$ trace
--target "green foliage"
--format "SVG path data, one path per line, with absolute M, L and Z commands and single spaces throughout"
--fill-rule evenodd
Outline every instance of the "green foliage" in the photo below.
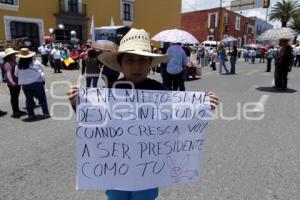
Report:
M 282 2 L 278 2 L 270 9 L 272 9 L 269 15 L 269 19 L 272 21 L 281 21 L 282 25 L 282 27 L 287 27 L 288 23 L 289 22 L 293 19 L 294 19 L 297 14 L 299 13 L 300 7 L 298 0 L 282 0 Z

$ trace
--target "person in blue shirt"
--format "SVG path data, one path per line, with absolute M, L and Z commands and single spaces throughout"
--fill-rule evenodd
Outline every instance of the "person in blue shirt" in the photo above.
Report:
M 267 68 L 265 72 L 271 72 L 271 67 L 273 58 L 274 48 L 273 47 L 269 49 L 266 56 L 267 58 Z
M 170 59 L 167 64 L 165 78 L 165 86 L 170 90 L 172 90 L 177 91 L 178 89 L 181 91 L 185 91 L 184 81 L 185 81 L 186 72 L 186 68 L 188 63 L 188 59 L 186 54 L 182 47 L 181 47 L 179 43 L 175 44 L 174 44 L 169 47 L 166 53 L 170 56 Z
M 226 72 L 226 74 L 229 74 L 229 71 L 226 66 L 226 51 L 224 45 L 221 44 L 219 47 L 218 51 L 219 57 L 219 63 L 220 61 L 219 69 L 219 73 L 222 74 L 222 69 L 224 66 L 224 68 Z

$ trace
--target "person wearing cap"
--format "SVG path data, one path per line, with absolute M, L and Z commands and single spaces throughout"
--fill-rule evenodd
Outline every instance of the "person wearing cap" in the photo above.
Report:
M 61 53 L 58 47 L 58 45 L 54 45 L 54 47 L 51 51 L 50 55 L 52 56 L 53 63 L 54 73 L 61 73 L 60 68 L 61 70 Z
M 16 76 L 13 74 L 15 74 L 16 66 L 16 54 L 20 51 L 16 51 L 12 48 L 8 48 L 6 49 L 5 50 L 4 62 L 4 66 L 6 77 L 7 85 L 9 89 L 11 98 L 10 100 L 13 112 L 14 113 L 10 116 L 13 118 L 19 118 L 27 114 L 26 112 L 20 110 L 19 105 L 19 97 L 21 88 L 19 84 L 18 85 L 18 80 Z
M 47 100 L 44 85 L 45 81 L 43 69 L 42 64 L 37 60 L 33 59 L 35 52 L 31 52 L 26 48 L 22 48 L 19 54 L 15 55 L 20 59 L 17 66 L 15 72 L 16 77 L 18 77 L 18 81 L 19 85 L 21 85 L 26 98 L 26 106 L 28 117 L 25 121 L 33 121 L 37 118 L 34 112 L 34 97 L 37 97 L 41 105 L 43 113 L 42 118 L 48 118 L 50 117 L 48 109 Z
M 97 59 L 98 53 L 95 49 L 91 48 L 86 52 L 88 53 L 88 57 L 85 61 L 85 65 L 86 83 L 86 87 L 90 88 L 92 86 L 93 88 L 97 88 L 98 80 L 100 75 L 101 69 L 101 64 L 99 60 Z
M 291 46 L 289 44 L 289 39 L 282 38 L 279 42 L 280 46 L 280 49 L 279 49 L 275 59 L 275 70 L 274 74 L 275 88 L 279 90 L 287 90 L 288 78 L 287 79 L 288 73 L 289 72 L 290 72 L 293 65 L 294 56 L 293 55 L 293 50 Z
M 42 60 L 42 64 L 45 66 L 49 65 L 48 64 L 48 61 L 49 55 L 51 51 L 51 49 L 47 46 L 46 45 L 44 42 L 43 45 L 38 48 L 39 53 L 40 52 Z
M 124 78 L 119 79 L 120 83 L 116 87 L 118 88 L 131 89 L 133 85 L 135 89 L 154 90 L 166 90 L 165 86 L 160 83 L 160 82 L 147 78 L 147 76 L 151 66 L 165 62 L 169 59 L 169 55 L 164 55 L 151 53 L 150 39 L 148 33 L 144 30 L 140 30 L 132 28 L 123 38 L 120 43 L 119 51 L 115 52 L 110 52 L 104 53 L 99 56 L 100 61 L 105 65 L 124 74 Z M 157 198 L 158 194 L 158 188 L 149 189 L 140 191 L 129 191 L 111 190 L 107 190 L 106 193 L 108 200 L 132 200 L 136 199 L 143 200 L 153 200 Z M 78 94 L 78 86 L 73 86 L 68 93 L 70 102 L 74 107 L 76 104 L 76 98 Z M 218 98 L 212 93 L 210 95 L 213 110 L 218 103 Z M 124 81 L 128 82 L 127 85 Z
M 216 49 L 213 49 L 210 56 L 211 56 L 211 65 L 212 71 L 215 71 L 216 69 L 216 64 L 218 59 L 218 55 Z

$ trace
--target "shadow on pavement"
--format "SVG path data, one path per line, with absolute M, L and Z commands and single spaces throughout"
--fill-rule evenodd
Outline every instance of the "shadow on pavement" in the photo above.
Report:
M 36 115 L 34 119 L 26 118 L 21 120 L 24 122 L 35 122 L 48 119 L 51 117 L 49 116 L 50 117 L 45 117 L 42 115 Z
M 299 91 L 292 89 L 289 88 L 285 90 L 277 89 L 273 87 L 259 87 L 257 88 L 256 89 L 256 90 L 264 92 L 279 93 L 295 93 Z

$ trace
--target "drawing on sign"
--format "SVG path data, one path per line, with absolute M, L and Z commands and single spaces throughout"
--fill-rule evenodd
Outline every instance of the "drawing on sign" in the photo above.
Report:
M 174 163 L 173 159 L 169 156 L 167 158 L 167 163 L 171 171 L 170 172 L 170 176 L 175 179 L 174 180 L 175 183 L 178 183 L 180 179 L 187 178 L 188 180 L 192 180 L 193 178 L 198 176 L 198 174 L 197 170 L 184 170 L 185 167 L 188 166 L 190 157 L 190 154 L 187 154 L 181 161 L 179 166 L 174 164 Z

